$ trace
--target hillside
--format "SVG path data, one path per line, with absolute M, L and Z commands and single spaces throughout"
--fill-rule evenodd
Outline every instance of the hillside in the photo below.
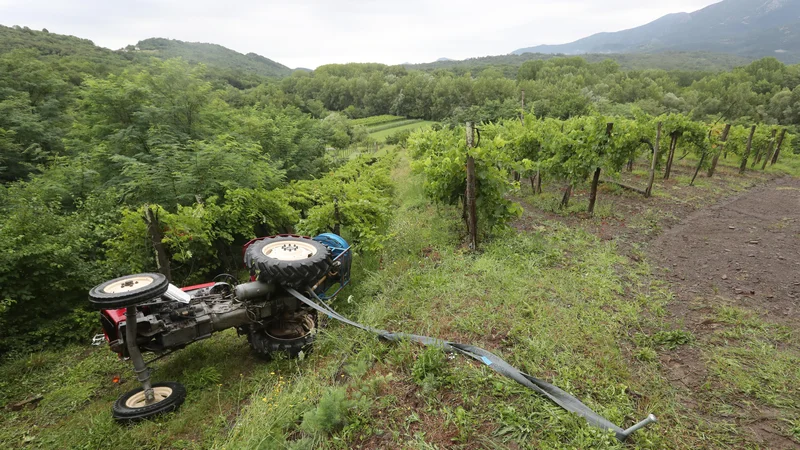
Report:
M 129 46 L 126 50 L 142 54 L 148 54 L 163 59 L 180 57 L 192 63 L 198 63 L 257 74 L 268 77 L 280 77 L 288 75 L 292 72 L 290 68 L 255 53 L 242 54 L 217 44 L 201 43 L 159 38 L 151 38 L 140 41 L 135 46 Z
M 148 58 L 154 56 L 163 60 L 180 57 L 191 63 L 203 63 L 234 84 L 253 85 L 260 81 L 258 77 L 280 77 L 289 75 L 293 70 L 283 65 L 257 54 L 249 53 L 245 55 L 216 44 L 194 43 L 158 38 L 147 39 L 117 51 L 98 46 L 91 40 L 68 35 L 52 33 L 45 29 L 40 31 L 20 26 L 9 27 L 0 25 L 0 55 L 16 51 L 24 51 L 32 53 L 37 59 L 55 64 L 71 73 L 67 76 L 76 84 L 80 84 L 84 74 L 103 76 L 120 71 L 134 63 L 147 63 Z
M 699 51 L 727 53 L 753 59 L 772 55 L 788 63 L 800 62 L 800 0 L 725 0 L 694 12 L 669 14 L 642 26 L 617 32 L 599 33 L 570 43 L 558 45 L 543 45 L 515 50 L 513 54 L 535 53 L 560 54 L 615 53 L 633 53 L 669 51 Z
M 609 59 L 616 61 L 622 70 L 640 70 L 653 69 L 699 71 L 725 71 L 748 64 L 752 59 L 729 54 L 704 52 L 662 52 L 657 54 L 634 53 L 592 54 L 581 55 L 587 62 L 594 63 Z M 438 61 L 429 63 L 413 64 L 403 64 L 407 69 L 428 70 L 444 69 L 458 72 L 477 71 L 490 67 L 502 69 L 507 76 L 514 77 L 519 66 L 529 60 L 548 60 L 559 57 L 559 55 L 544 53 L 525 53 L 480 57 L 461 60 Z
M 24 27 L 17 26 L 9 27 L 0 25 L 0 55 L 18 51 L 26 51 L 39 60 L 55 64 L 66 74 L 66 78 L 76 84 L 83 78 L 81 74 L 104 75 L 122 68 L 129 63 L 122 54 L 97 46 L 90 40 L 67 35 L 52 33 L 46 30 L 39 31 Z

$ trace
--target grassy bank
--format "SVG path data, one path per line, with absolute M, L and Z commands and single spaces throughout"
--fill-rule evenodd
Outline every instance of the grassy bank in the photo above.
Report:
M 156 380 L 174 380 L 186 384 L 190 393 L 184 406 L 175 414 L 129 427 L 118 427 L 110 417 L 110 405 L 119 394 L 137 386 L 127 365 L 106 349 L 86 346 L 36 354 L 4 363 L 0 369 L 0 402 L 7 404 L 42 394 L 37 408 L 4 413 L 0 426 L 0 446 L 7 448 L 98 448 L 102 447 L 259 449 L 264 448 L 621 448 L 617 440 L 484 366 L 407 343 L 385 343 L 361 331 L 327 319 L 313 351 L 300 360 L 259 361 L 249 354 L 246 340 L 228 331 L 154 363 Z M 556 384 L 624 428 L 653 411 L 661 422 L 630 439 L 634 448 L 725 447 L 730 431 L 723 422 L 707 422 L 689 412 L 662 372 L 660 358 L 679 346 L 694 345 L 691 334 L 663 318 L 672 293 L 654 277 L 645 259 L 622 254 L 616 242 L 555 218 L 529 218 L 528 225 L 496 235 L 476 255 L 462 249 L 460 210 L 431 204 L 423 197 L 421 180 L 411 173 L 404 159 L 393 174 L 398 189 L 396 214 L 384 250 L 378 254 L 357 254 L 352 284 L 333 305 L 342 314 L 369 325 L 475 344 L 493 351 L 521 370 Z M 737 311 L 719 311 L 745 334 L 758 331 Z M 729 352 L 718 354 L 719 367 L 738 356 Z M 739 371 L 730 380 L 744 379 L 747 372 Z

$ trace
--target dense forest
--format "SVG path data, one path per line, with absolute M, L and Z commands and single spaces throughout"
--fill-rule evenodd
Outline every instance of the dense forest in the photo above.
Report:
M 89 286 L 109 277 L 154 268 L 155 262 L 146 240 L 145 211 L 158 215 L 176 282 L 191 282 L 237 265 L 230 246 L 253 236 L 293 230 L 308 233 L 331 229 L 335 213 L 347 237 L 366 250 L 381 246 L 380 228 L 390 213 L 390 185 L 386 179 L 390 157 L 376 164 L 370 157 L 338 160 L 328 148 L 343 148 L 368 139 L 363 126 L 350 119 L 386 114 L 456 124 L 468 120 L 491 122 L 518 116 L 523 111 L 531 117 L 565 120 L 594 113 L 621 118 L 679 113 L 698 121 L 744 125 L 763 123 L 794 127 L 800 118 L 800 66 L 787 66 L 769 57 L 729 71 L 624 70 L 613 59 L 593 62 L 577 57 L 528 60 L 517 67 L 465 66 L 427 71 L 377 64 L 326 65 L 312 72 L 298 71 L 279 79 L 247 71 L 221 56 L 201 64 L 137 49 L 111 51 L 94 46 L 90 41 L 22 28 L 0 27 L 0 331 L 0 352 L 35 349 L 49 343 L 87 338 L 96 318 L 82 308 Z
M 680 52 L 664 51 L 656 53 L 593 53 L 579 55 L 589 63 L 596 63 L 611 59 L 618 63 L 621 69 L 626 71 L 655 69 L 716 72 L 728 70 L 748 64 L 754 60 L 730 54 L 697 51 L 691 52 Z M 492 67 L 502 71 L 507 76 L 513 78 L 521 65 L 528 61 L 535 60 L 548 60 L 556 58 L 564 58 L 564 54 L 533 53 L 525 53 L 478 57 L 461 60 L 442 60 L 429 63 L 411 64 L 403 65 L 408 69 L 416 70 L 433 71 L 440 69 L 446 69 L 458 74 L 469 72 L 476 74 L 488 67 Z

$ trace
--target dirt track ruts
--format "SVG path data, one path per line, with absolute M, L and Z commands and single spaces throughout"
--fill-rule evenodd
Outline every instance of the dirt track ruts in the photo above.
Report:
M 756 312 L 762 321 L 783 325 L 797 331 L 800 326 L 800 180 L 784 176 L 711 207 L 696 211 L 654 240 L 649 247 L 650 261 L 657 267 L 659 276 L 667 280 L 675 297 L 668 307 L 668 320 L 690 331 L 701 342 L 718 328 L 719 324 L 709 318 L 718 306 L 734 306 Z M 687 407 L 704 410 L 691 398 L 710 377 L 700 349 L 694 346 L 685 346 L 661 358 L 667 377 L 688 395 L 683 399 Z M 798 444 L 778 432 L 779 416 L 763 407 L 760 420 L 739 424 L 750 433 L 755 444 L 769 448 L 797 448 Z

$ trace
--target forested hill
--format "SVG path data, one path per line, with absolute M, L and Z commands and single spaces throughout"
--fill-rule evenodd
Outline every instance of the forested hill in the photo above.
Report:
M 750 58 L 773 56 L 787 63 L 800 62 L 800 0 L 725 0 L 694 12 L 670 14 L 642 26 L 617 32 L 599 33 L 570 43 L 558 45 L 543 45 L 515 50 L 513 54 L 534 53 L 584 54 L 589 53 L 629 53 L 656 52 L 665 50 L 723 52 Z
M 68 35 L 52 33 L 45 29 L 40 31 L 18 26 L 10 27 L 0 25 L 0 55 L 18 51 L 24 51 L 35 55 L 37 59 L 55 64 L 66 71 L 101 76 L 118 72 L 134 63 L 145 64 L 153 57 L 164 60 L 179 57 L 193 64 L 201 63 L 207 66 L 208 70 L 240 88 L 255 85 L 260 81 L 258 77 L 277 78 L 287 76 L 293 72 L 290 68 L 255 53 L 243 54 L 216 44 L 194 43 L 158 38 L 151 38 L 117 51 L 97 46 L 90 40 Z M 81 79 L 73 79 L 74 84 L 79 84 Z
M 45 29 L 41 31 L 32 30 L 27 27 L 8 27 L 0 25 L 0 55 L 16 52 L 24 52 L 37 59 L 55 65 L 62 74 L 75 84 L 80 84 L 81 73 L 100 76 L 120 70 L 130 63 L 124 55 L 105 48 L 96 46 L 91 40 L 61 34 L 51 33 Z
M 191 63 L 202 63 L 207 65 L 253 73 L 268 77 L 277 77 L 286 76 L 293 72 L 290 68 L 255 53 L 242 54 L 217 44 L 201 43 L 159 38 L 151 38 L 140 41 L 134 46 L 129 46 L 125 49 L 141 54 L 155 56 L 161 59 L 180 57 Z
M 714 72 L 725 71 L 748 64 L 752 59 L 729 54 L 704 52 L 663 52 L 654 54 L 638 53 L 592 54 L 580 55 L 585 61 L 595 63 L 610 59 L 618 63 L 622 70 L 643 70 L 652 69 L 698 71 L 707 71 Z M 546 53 L 524 53 L 481 57 L 458 60 L 435 61 L 430 63 L 412 64 L 403 64 L 407 69 L 428 70 L 446 69 L 457 73 L 475 72 L 490 67 L 503 70 L 506 75 L 512 77 L 516 76 L 518 68 L 527 61 L 538 60 L 548 60 L 564 56 Z

